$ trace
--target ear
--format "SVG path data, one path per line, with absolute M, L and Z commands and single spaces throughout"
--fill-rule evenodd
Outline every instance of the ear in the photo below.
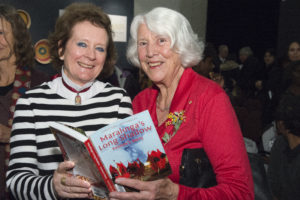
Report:
M 58 53 L 60 60 L 64 60 L 64 56 L 63 47 L 61 47 L 60 48 L 61 44 L 61 39 L 58 43 L 58 47 L 60 47 L 59 49 L 58 48 Z

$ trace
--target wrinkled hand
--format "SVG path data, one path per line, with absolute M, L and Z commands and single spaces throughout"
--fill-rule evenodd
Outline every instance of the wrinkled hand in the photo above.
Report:
M 10 138 L 11 130 L 12 129 L 2 124 L 0 124 L 0 142 L 3 143 L 8 143 Z
M 165 200 L 176 200 L 178 195 L 179 189 L 179 185 L 175 184 L 171 180 L 167 178 L 154 181 L 142 181 L 134 179 L 126 178 L 118 178 L 117 180 L 116 178 L 116 183 L 122 185 L 130 187 L 139 190 L 139 192 L 112 192 L 108 195 L 110 195 L 110 200 L 152 200 L 156 199 Z
M 80 180 L 82 179 L 77 178 L 68 172 L 70 170 L 75 166 L 74 162 L 68 161 L 64 161 L 66 162 L 62 162 L 54 173 L 53 180 L 53 186 L 57 196 L 61 198 L 92 198 L 91 185 L 86 181 Z

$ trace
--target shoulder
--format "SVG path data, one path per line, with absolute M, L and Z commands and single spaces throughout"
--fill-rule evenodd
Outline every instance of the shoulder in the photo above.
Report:
M 142 91 L 135 96 L 132 103 L 133 109 L 135 113 L 143 110 L 147 108 L 151 105 L 151 103 L 156 96 L 158 92 L 158 90 L 154 85 L 153 87 L 147 88 Z
M 214 81 L 207 78 L 194 72 L 194 73 L 189 76 L 191 76 L 190 81 L 191 79 L 190 83 L 192 88 L 192 94 L 202 98 L 209 99 L 210 99 L 220 94 L 226 94 L 224 90 L 215 82 Z
M 136 96 L 134 99 L 134 101 L 139 99 L 144 98 L 150 97 L 154 95 L 154 91 L 155 89 L 151 87 L 152 88 L 147 88 L 143 90 L 138 94 Z
M 103 93 L 115 94 L 119 93 L 117 94 L 121 94 L 125 96 L 129 96 L 128 95 L 125 89 L 124 89 L 120 87 L 114 86 L 110 83 L 107 82 L 105 83 L 98 81 L 96 81 L 95 84 L 97 84 L 98 88 L 100 86 L 102 89 L 103 87 Z
M 32 87 L 25 92 L 25 94 L 29 95 L 31 94 L 42 93 L 46 92 L 47 93 L 46 91 L 52 89 L 48 86 L 50 85 L 48 83 L 50 82 L 44 82 L 40 84 Z
M 95 98 L 99 99 L 99 101 L 103 102 L 105 101 L 113 103 L 119 103 L 121 107 L 125 107 L 132 108 L 132 104 L 131 99 L 127 92 L 122 88 L 114 86 L 109 83 L 105 83 L 98 81 L 96 81 L 95 84 L 97 88 L 97 93 L 95 97 Z
M 143 99 L 146 99 L 151 97 L 155 95 L 155 92 L 156 88 L 155 90 L 152 86 L 151 88 L 147 88 L 138 93 L 133 100 L 133 102 L 137 103 L 138 102 Z M 156 92 L 158 92 L 157 90 Z
M 57 98 L 57 96 L 54 92 L 49 86 L 48 83 L 50 82 L 45 82 L 41 84 L 33 87 L 32 87 L 29 89 L 23 94 L 18 98 L 18 103 L 29 104 L 35 102 L 39 102 L 44 100 L 42 99 L 53 99 Z
M 283 135 L 279 135 L 279 137 L 278 135 L 272 147 L 271 154 L 279 151 L 284 151 L 288 145 L 288 142 L 287 141 Z

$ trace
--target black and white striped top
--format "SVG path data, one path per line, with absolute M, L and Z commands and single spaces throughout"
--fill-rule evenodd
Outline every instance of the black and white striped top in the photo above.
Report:
M 49 122 L 56 121 L 64 123 L 85 130 L 88 135 L 100 128 L 117 120 L 132 115 L 131 102 L 130 98 L 124 90 L 120 88 L 111 86 L 110 84 L 96 81 L 87 92 L 80 93 L 82 105 L 75 105 L 75 99 L 76 93 L 71 92 L 62 84 L 61 77 L 59 77 L 50 82 L 41 85 L 27 91 L 25 95 L 18 99 L 15 113 L 10 142 L 11 146 L 10 160 L 7 175 L 7 185 L 10 191 L 16 199 L 40 200 L 43 199 L 56 199 L 53 189 L 52 180 L 54 171 L 63 160 L 60 150 L 49 128 Z

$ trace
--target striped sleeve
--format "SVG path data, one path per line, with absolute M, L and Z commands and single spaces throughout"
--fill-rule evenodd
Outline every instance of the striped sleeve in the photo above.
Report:
M 45 160 L 49 157 L 48 153 L 55 150 L 54 140 L 47 142 L 37 144 L 37 137 L 39 136 L 36 131 L 44 131 L 42 130 L 37 130 L 36 127 L 34 112 L 30 108 L 31 106 L 29 100 L 25 97 L 18 100 L 16 108 L 10 141 L 10 145 L 11 149 L 9 167 L 7 174 L 7 185 L 10 191 L 16 199 L 46 199 L 47 197 L 51 197 L 51 199 L 56 199 L 52 191 L 52 176 L 49 172 L 54 170 L 62 159 L 57 160 L 57 162 L 51 163 L 52 167 L 48 169 L 45 164 Z M 59 152 L 56 148 L 57 156 Z M 48 174 L 47 176 L 43 176 L 43 174 Z

